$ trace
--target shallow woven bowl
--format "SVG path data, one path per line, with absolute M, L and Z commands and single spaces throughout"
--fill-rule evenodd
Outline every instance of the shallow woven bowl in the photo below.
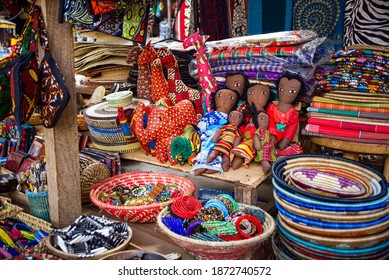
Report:
M 127 225 L 128 231 L 128 235 L 126 240 L 120 245 L 115 248 L 111 249 L 99 254 L 92 255 L 88 257 L 85 257 L 74 254 L 67 253 L 61 250 L 54 247 L 53 235 L 50 235 L 44 239 L 49 253 L 56 256 L 60 257 L 61 259 L 70 260 L 78 260 L 83 259 L 96 260 L 112 254 L 118 252 L 125 250 L 126 248 L 129 244 L 131 240 L 133 233 L 131 228 Z
M 388 184 L 384 176 L 375 170 L 365 165 L 355 161 L 340 157 L 332 156 L 309 154 L 310 155 L 303 154 L 305 155 L 290 156 L 280 159 L 272 165 L 272 170 L 273 178 L 280 187 L 292 193 L 317 201 L 348 204 L 361 203 L 365 203 L 375 201 L 385 196 L 388 192 Z M 370 184 L 373 189 L 373 193 L 367 197 L 353 198 L 333 197 L 320 195 L 315 193 L 311 193 L 303 189 L 298 188 L 293 185 L 288 183 L 290 173 L 297 168 L 310 168 L 318 171 L 324 168 L 323 172 L 328 171 L 328 168 L 337 169 L 340 171 L 344 170 L 348 173 L 355 173 L 357 177 L 361 177 Z M 363 185 L 362 179 L 358 179 L 356 182 Z M 368 192 L 370 187 L 365 186 Z
M 275 229 L 275 221 L 269 214 L 265 212 L 266 219 L 263 225 L 263 232 L 262 234 L 249 239 L 225 242 L 218 242 L 204 241 L 191 238 L 176 234 L 163 224 L 162 217 L 170 215 L 167 207 L 158 214 L 157 223 L 162 232 L 174 241 L 178 245 L 184 249 L 190 254 L 192 255 L 197 259 L 223 260 L 234 259 L 245 259 L 248 254 L 261 246 L 273 233 Z M 249 205 L 239 203 L 240 208 L 250 208 L 263 211 L 260 208 Z
M 176 175 L 164 173 L 140 172 L 128 172 L 104 180 L 92 187 L 90 194 L 91 201 L 98 207 L 117 217 L 122 220 L 129 222 L 146 223 L 155 222 L 159 212 L 174 201 L 174 199 L 161 203 L 153 203 L 148 205 L 138 206 L 116 206 L 105 203 L 98 199 L 98 194 L 102 191 L 106 193 L 111 193 L 113 188 L 116 186 L 127 186 L 129 189 L 137 186 L 145 186 L 158 183 L 166 184 L 175 184 L 178 188 L 182 196 L 187 195 L 193 195 L 196 189 L 195 184 L 187 178 Z

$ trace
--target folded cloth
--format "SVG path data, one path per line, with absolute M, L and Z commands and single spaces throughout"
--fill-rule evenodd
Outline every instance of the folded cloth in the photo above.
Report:
M 378 133 L 365 131 L 336 128 L 327 126 L 311 124 L 307 124 L 304 129 L 309 132 L 323 133 L 324 134 L 335 135 L 352 138 L 361 139 L 378 139 L 389 140 L 389 134 L 383 133 Z
M 381 133 L 388 133 L 389 135 L 389 124 L 377 125 L 360 123 L 352 122 L 341 121 L 325 119 L 315 118 L 308 118 L 307 122 L 310 124 L 327 126 L 337 128 L 347 129 L 354 130 L 367 131 Z

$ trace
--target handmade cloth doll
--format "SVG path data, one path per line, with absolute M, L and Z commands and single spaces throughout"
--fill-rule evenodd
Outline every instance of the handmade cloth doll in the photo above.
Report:
M 212 139 L 213 142 L 217 142 L 215 146 L 210 153 L 208 157 L 207 163 L 214 161 L 216 157 L 220 154 L 222 155 L 222 167 L 225 172 L 229 170 L 230 164 L 230 152 L 232 148 L 236 146 L 240 143 L 241 139 L 241 134 L 239 130 L 239 126 L 242 122 L 243 118 L 243 114 L 239 111 L 235 110 L 230 112 L 228 119 L 228 124 L 218 129 Z
M 254 160 L 260 163 L 263 169 L 264 174 L 266 174 L 270 171 L 272 163 L 276 161 L 275 148 L 275 143 L 268 129 L 270 116 L 266 112 L 262 111 L 261 112 L 255 113 L 253 117 L 253 121 L 255 125 L 256 129 L 254 136 L 254 147 L 256 151 L 256 156 Z
M 206 172 L 207 173 L 211 173 L 224 172 L 221 165 L 222 159 L 221 155 L 217 156 L 215 160 L 209 163 L 207 162 L 209 153 L 215 145 L 216 143 L 212 142 L 212 137 L 219 128 L 227 123 L 228 115 L 233 108 L 235 108 L 239 95 L 237 91 L 226 88 L 222 88 L 211 94 L 211 105 L 212 111 L 204 115 L 197 125 L 197 132 L 200 136 L 201 144 L 201 149 L 200 151 L 194 160 L 195 164 L 191 170 L 196 176 Z
M 231 73 L 225 76 L 225 87 L 236 90 L 239 94 L 239 98 L 238 107 L 242 105 L 242 104 L 246 99 L 246 94 L 247 90 L 250 85 L 248 78 L 245 74 L 236 72 L 238 73 Z
M 243 165 L 247 167 L 253 159 L 255 155 L 254 144 L 253 140 L 254 136 L 254 133 L 256 129 L 252 119 L 253 114 L 258 111 L 264 111 L 273 98 L 270 88 L 266 85 L 260 84 L 252 84 L 248 89 L 246 95 L 246 102 L 238 109 L 241 110 L 244 115 L 244 119 L 242 124 L 240 128 L 243 138 L 242 142 L 231 151 L 232 155 L 232 160 L 231 165 L 234 170 L 239 168 Z
M 305 84 L 300 74 L 287 71 L 279 78 L 276 84 L 277 88 L 277 92 L 279 100 L 278 104 L 271 103 L 266 111 L 270 117 L 269 130 L 275 139 L 276 141 L 276 152 L 277 156 L 283 156 L 303 153 L 301 147 L 298 143 L 291 143 L 298 128 L 299 120 L 298 112 L 294 109 L 294 105 L 298 103 L 301 97 L 306 91 Z

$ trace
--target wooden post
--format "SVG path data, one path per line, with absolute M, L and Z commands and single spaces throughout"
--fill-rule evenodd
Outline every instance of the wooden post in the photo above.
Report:
M 47 174 L 49 194 L 50 219 L 53 227 L 58 228 L 64 227 L 72 223 L 82 212 L 80 183 L 79 168 L 78 135 L 78 131 L 76 123 L 77 109 L 76 100 L 74 71 L 73 38 L 72 28 L 69 23 L 58 24 L 59 1 L 45 0 L 40 0 L 36 2 L 42 9 L 46 25 L 48 35 L 50 52 L 57 63 L 71 94 L 71 98 L 67 106 L 63 112 L 57 124 L 53 129 L 44 129 L 46 160 L 47 158 Z

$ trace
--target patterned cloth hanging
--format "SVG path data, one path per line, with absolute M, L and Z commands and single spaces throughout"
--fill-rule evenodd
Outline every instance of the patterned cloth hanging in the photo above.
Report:
M 147 33 L 148 23 L 149 17 L 150 5 L 145 5 L 141 2 L 132 3 L 126 10 L 123 21 L 123 30 L 122 37 L 126 38 L 138 43 L 145 44 L 147 37 Z
M 376 0 L 365 1 L 357 0 L 345 0 L 346 2 L 344 24 L 344 48 L 354 44 L 372 45 L 389 46 L 389 5 L 388 1 Z
M 342 48 L 343 38 L 343 26 L 344 16 L 345 0 L 293 0 L 293 14 L 292 29 L 295 30 L 309 29 L 317 33 L 319 37 L 327 37 L 333 40 L 335 45 L 336 50 Z

